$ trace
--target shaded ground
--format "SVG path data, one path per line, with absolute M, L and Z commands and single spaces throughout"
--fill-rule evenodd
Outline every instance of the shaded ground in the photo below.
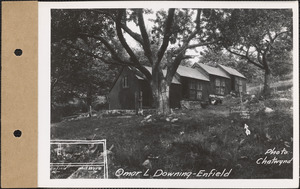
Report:
M 279 90 L 284 90 L 290 88 L 293 84 L 293 79 L 289 79 L 289 80 L 280 81 L 273 83 L 272 83 L 270 87 L 276 90 L 281 91 Z M 254 94 L 258 91 L 262 91 L 263 89 L 263 85 L 258 86 L 256 85 L 254 86 L 247 86 L 247 90 L 250 94 Z
M 292 178 L 292 163 L 278 164 L 257 164 L 258 158 L 265 158 L 269 160 L 276 158 L 279 160 L 290 160 L 292 156 L 293 127 L 292 104 L 291 100 L 278 101 L 278 96 L 270 100 L 250 103 L 248 106 L 255 110 L 250 113 L 250 120 L 242 120 L 239 115 L 229 113 L 232 106 L 238 106 L 240 99 L 233 99 L 226 101 L 221 105 L 214 106 L 210 106 L 206 109 L 184 110 L 178 110 L 166 117 L 158 116 L 153 116 L 149 119 L 145 120 L 145 116 L 104 117 L 100 118 L 95 117 L 63 122 L 52 124 L 51 131 L 51 139 L 107 139 L 107 148 L 113 147 L 109 156 L 109 178 L 116 178 L 115 173 L 120 167 L 127 171 L 145 171 L 148 167 L 150 175 L 155 173 L 156 170 L 161 169 L 168 172 L 189 171 L 197 173 L 201 170 L 209 171 L 214 168 L 220 171 L 233 169 L 228 178 Z M 265 154 L 267 150 L 273 149 L 282 151 L 286 150 L 288 154 Z M 247 124 L 251 135 L 246 134 L 245 124 Z M 271 108 L 273 112 L 265 113 L 265 107 Z M 283 94 L 291 99 L 290 90 Z M 142 175 L 138 175 L 133 177 L 124 177 L 127 178 L 138 178 Z M 193 175 L 188 178 L 196 178 Z M 167 177 L 157 177 L 160 178 L 169 178 Z M 176 119 L 173 123 L 170 121 Z M 208 177 L 211 179 L 217 177 Z

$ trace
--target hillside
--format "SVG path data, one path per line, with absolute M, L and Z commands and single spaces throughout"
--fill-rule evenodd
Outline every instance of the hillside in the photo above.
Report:
M 152 179 L 158 169 L 170 172 L 183 171 L 196 173 L 202 170 L 232 170 L 228 178 L 292 178 L 293 135 L 292 90 L 287 88 L 282 91 L 278 90 L 272 99 L 264 100 L 245 98 L 242 107 L 239 98 L 225 97 L 223 104 L 214 106 L 212 105 L 204 109 L 176 110 L 170 115 L 165 117 L 152 115 L 144 116 L 123 115 L 111 116 L 102 114 L 97 117 L 68 120 L 51 125 L 51 139 L 70 139 L 74 140 L 85 139 L 107 139 L 107 148 L 111 148 L 108 158 L 109 178 L 144 178 L 140 175 L 131 176 L 117 175 L 117 170 L 122 169 L 129 171 L 144 171 L 148 169 Z M 250 119 L 243 119 L 240 115 L 230 112 L 234 108 L 243 107 L 250 111 Z M 278 85 L 278 89 L 288 86 L 289 82 L 280 82 L 284 85 Z M 276 154 L 278 151 L 286 151 L 286 154 Z M 269 163 L 263 164 L 263 159 L 267 159 Z M 200 178 L 192 174 L 189 178 Z M 154 178 L 175 178 L 162 176 Z

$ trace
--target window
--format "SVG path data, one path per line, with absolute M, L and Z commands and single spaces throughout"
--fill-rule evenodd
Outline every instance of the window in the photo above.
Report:
M 189 87 L 190 91 L 189 93 L 190 99 L 201 100 L 202 98 L 202 85 L 200 81 L 192 80 L 190 80 L 190 84 Z
M 236 90 L 238 92 L 243 92 L 243 82 L 241 78 L 237 78 L 236 76 L 235 80 Z
M 220 78 L 216 78 L 215 81 L 216 90 L 216 94 L 224 95 L 225 93 L 225 80 Z
M 242 79 L 239 79 L 239 91 L 242 92 L 243 92 L 243 88 Z
M 225 93 L 225 80 L 223 79 L 222 78 L 221 83 L 220 94 L 224 95 Z
M 128 82 L 128 76 L 124 76 L 122 82 L 122 87 L 124 88 L 128 88 L 129 87 Z
M 197 82 L 197 90 L 196 94 L 197 92 L 196 97 L 198 99 L 202 99 L 202 84 L 199 82 Z

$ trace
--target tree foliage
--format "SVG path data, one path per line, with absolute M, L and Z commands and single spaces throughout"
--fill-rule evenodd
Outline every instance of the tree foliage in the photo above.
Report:
M 169 103 L 169 87 L 176 70 L 182 61 L 188 64 L 186 52 L 190 49 L 194 49 L 198 47 L 210 47 L 218 49 L 225 48 L 233 54 L 265 71 L 266 76 L 270 75 L 272 68 L 269 62 L 276 62 L 278 54 L 288 54 L 291 50 L 292 34 L 291 11 L 283 9 L 274 10 L 270 9 L 171 9 L 154 10 L 145 9 L 82 9 L 78 10 L 66 9 L 62 10 L 58 9 L 52 11 L 52 43 L 58 43 L 70 50 L 82 55 L 84 60 L 91 58 L 92 62 L 99 62 L 111 65 L 130 66 L 142 73 L 150 84 L 158 113 L 166 114 L 170 112 Z M 144 17 L 149 14 L 156 14 L 149 26 Z M 146 69 L 144 65 L 152 66 L 152 74 Z M 165 76 L 161 70 L 168 70 Z M 267 76 L 264 83 L 268 87 Z M 284 62 L 278 62 L 278 66 Z M 135 28 L 130 27 L 134 24 Z
M 92 57 L 86 55 L 79 52 L 75 49 L 71 49 L 63 44 L 59 43 L 53 43 L 51 47 L 51 51 L 52 55 L 51 60 L 51 90 L 52 104 L 60 104 L 67 103 L 75 98 L 83 99 L 87 105 L 91 105 L 92 99 L 99 95 L 106 95 L 110 88 L 113 80 L 116 76 L 117 72 L 117 68 L 114 66 L 106 64 Z M 79 39 L 76 43 L 80 43 Z
M 262 77 L 261 70 L 253 65 L 252 64 L 248 64 L 248 62 L 240 57 L 228 52 L 229 51 L 210 49 L 212 48 L 209 48 L 204 50 L 200 53 L 201 57 L 199 61 L 200 63 L 204 63 L 211 66 L 224 65 L 235 69 L 241 73 L 246 77 L 248 82 L 253 82 L 262 81 Z
M 272 72 L 271 65 L 277 60 L 278 56 L 285 56 L 291 52 L 292 48 L 292 11 L 287 9 L 236 9 L 224 11 L 227 18 L 220 28 L 222 35 L 222 42 L 224 47 L 231 53 L 241 57 L 248 62 L 263 70 L 265 72 L 264 85 L 264 93 L 267 98 L 270 94 L 270 77 Z M 286 68 L 285 64 L 291 64 L 285 60 L 281 62 L 282 66 Z
M 157 17 L 153 20 L 153 27 L 151 28 L 145 24 L 144 15 L 154 12 L 152 10 L 144 9 L 99 9 L 73 10 L 70 9 L 66 10 L 52 10 L 52 41 L 62 43 L 69 48 L 98 60 L 104 63 L 125 66 L 130 66 L 134 67 L 145 75 L 145 79 L 151 84 L 152 91 L 159 113 L 170 113 L 168 94 L 170 84 L 175 73 L 181 61 L 187 58 L 186 54 L 186 50 L 215 43 L 218 34 L 215 22 L 221 15 L 218 10 L 208 9 L 176 9 L 160 10 L 155 13 Z M 139 30 L 139 33 L 128 26 L 129 23 L 134 23 Z M 153 69 L 152 74 L 142 65 L 150 65 Z M 168 70 L 166 76 L 162 72 L 163 68 Z M 127 40 L 129 35 L 136 43 Z

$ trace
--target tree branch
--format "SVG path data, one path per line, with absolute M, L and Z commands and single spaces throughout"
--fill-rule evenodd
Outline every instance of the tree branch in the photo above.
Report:
M 117 17 L 116 24 L 117 35 L 122 45 L 123 46 L 133 62 L 134 66 L 140 70 L 146 77 L 149 81 L 153 78 L 152 77 L 149 71 L 141 65 L 139 61 L 134 53 L 127 43 L 123 35 L 121 27 L 121 21 L 123 16 L 125 12 L 125 10 L 119 10 L 118 13 Z
M 264 64 L 262 62 L 262 60 L 260 56 L 261 53 L 258 51 L 257 52 L 257 59 L 260 64 Z
M 150 43 L 148 35 L 146 29 L 143 16 L 143 12 L 142 9 L 140 9 L 137 11 L 138 15 L 138 20 L 139 26 L 142 36 L 144 42 L 143 44 L 143 48 L 145 52 L 145 55 L 148 59 L 151 65 L 153 65 L 152 52 L 150 47 Z
M 126 24 L 124 24 L 120 23 L 121 28 L 126 32 L 134 39 L 140 43 L 141 45 L 145 45 L 143 44 L 143 40 L 142 38 L 139 34 L 134 32 L 129 28 L 128 28 Z
M 255 62 L 252 60 L 247 56 L 237 53 L 233 51 L 228 48 L 225 49 L 231 53 L 246 59 L 251 63 L 258 67 L 262 69 L 264 69 L 263 65 L 259 64 L 260 63 Z
M 200 21 L 201 9 L 198 9 L 197 12 L 196 21 L 195 19 L 196 27 L 196 28 L 190 35 L 186 40 L 184 40 L 182 47 L 178 50 L 178 54 L 173 62 L 172 66 L 168 66 L 168 69 L 166 77 L 167 78 L 167 82 L 171 82 L 171 77 L 172 79 L 176 72 L 176 71 L 178 68 L 180 64 L 180 63 L 185 56 L 185 53 L 187 49 L 189 46 L 189 42 L 196 36 L 200 29 Z M 196 46 L 199 45 L 199 44 L 195 45 L 190 45 L 190 47 Z
M 134 32 L 129 28 L 128 27 L 125 22 L 125 24 L 124 25 L 121 21 L 120 25 L 123 30 L 127 33 L 134 39 L 142 45 L 143 45 L 143 39 L 140 34 Z M 110 16 L 113 21 L 116 22 L 117 20 L 112 14 L 106 13 L 106 14 Z
M 190 35 L 186 40 L 184 40 L 182 47 L 179 49 L 178 54 L 173 62 L 172 66 L 168 66 L 168 69 L 166 77 L 168 83 L 171 83 L 172 79 L 176 72 L 180 64 L 180 63 L 185 56 L 185 53 L 189 45 L 189 42 L 196 36 L 199 31 L 200 27 L 200 20 L 201 10 L 199 9 L 198 8 L 197 13 L 196 19 L 195 21 L 197 26 L 196 27 L 196 28 Z
M 123 60 L 119 57 L 118 53 L 114 50 L 114 46 L 113 48 L 103 37 L 99 36 L 92 35 L 84 33 L 80 33 L 81 36 L 84 36 L 93 38 L 101 41 L 104 45 L 110 52 L 112 56 L 112 58 L 118 61 L 122 62 Z
M 100 60 L 107 64 L 122 65 L 122 66 L 126 65 L 131 66 L 133 65 L 129 62 L 123 61 L 120 62 L 110 61 L 93 53 L 86 51 L 85 51 L 80 48 L 75 46 L 75 45 L 68 43 L 64 41 L 63 42 L 64 44 L 69 47 L 75 50 L 79 51 L 79 52 L 89 56 Z
M 190 49 L 202 46 L 204 46 L 212 44 L 217 43 L 217 41 L 215 41 L 211 42 L 201 43 L 190 45 L 187 46 L 187 49 Z
M 280 32 L 275 35 L 273 39 L 274 39 L 274 42 L 276 38 L 285 33 L 288 33 L 288 31 L 282 31 L 284 32 Z
M 128 53 L 134 64 L 140 64 L 139 60 L 137 58 L 132 50 L 127 43 L 126 40 L 123 35 L 122 30 L 120 24 L 121 26 L 122 15 L 123 17 L 124 11 L 125 10 L 119 10 L 117 18 L 116 25 L 117 35 L 122 45 L 125 49 L 127 53 Z
M 165 23 L 165 28 L 163 42 L 157 54 L 157 59 L 155 64 L 154 67 L 157 67 L 160 62 L 161 61 L 166 50 L 168 46 L 170 37 L 171 35 L 171 28 L 173 23 L 175 8 L 174 10 L 173 8 L 168 10 L 168 16 Z
M 196 28 L 190 35 L 186 40 L 187 45 L 189 43 L 191 39 L 193 39 L 200 30 L 200 19 L 201 11 L 203 10 L 199 9 L 197 11 L 196 21 L 195 19 L 196 27 Z

